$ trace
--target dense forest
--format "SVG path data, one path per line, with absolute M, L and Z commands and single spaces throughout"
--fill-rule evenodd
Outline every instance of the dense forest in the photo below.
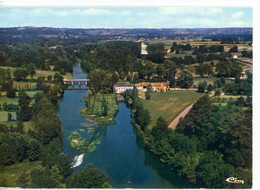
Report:
M 242 97 L 236 100 L 228 99 L 226 104 L 222 104 L 220 100 L 216 98 L 212 99 L 206 95 L 199 99 L 194 105 L 192 109 L 185 118 L 181 120 L 175 131 L 169 129 L 167 124 L 163 117 L 158 118 L 156 123 L 150 131 L 147 127 L 151 120 L 148 110 L 145 110 L 141 100 L 138 96 L 138 92 L 136 88 L 132 92 L 126 91 L 124 96 L 131 109 L 132 123 L 142 135 L 147 146 L 161 161 L 166 164 L 172 169 L 177 171 L 179 176 L 185 177 L 192 183 L 199 187 L 208 188 L 240 188 L 245 187 L 250 188 L 252 185 L 252 101 L 249 96 L 246 100 Z M 230 184 L 223 180 L 235 175 L 240 179 L 244 179 L 246 183 L 242 186 L 241 184 Z

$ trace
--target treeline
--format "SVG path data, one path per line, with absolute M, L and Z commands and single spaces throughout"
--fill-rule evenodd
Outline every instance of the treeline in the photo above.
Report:
M 134 89 L 132 92 L 126 91 L 124 95 L 126 102 L 130 105 L 131 111 L 132 123 L 144 137 L 144 141 L 147 146 L 160 160 L 178 173 L 178 175 L 186 178 L 192 183 L 199 187 L 208 188 L 250 188 L 252 185 L 252 102 L 248 99 L 243 101 L 241 97 L 235 101 L 229 101 L 227 105 L 214 104 L 208 96 L 201 97 L 194 105 L 192 109 L 185 118 L 181 120 L 175 131 L 168 128 L 168 125 L 164 118 L 160 117 L 157 121 L 155 126 L 150 130 L 147 128 L 150 123 L 150 113 L 142 107 L 142 102 L 138 96 L 138 92 Z M 246 184 L 231 184 L 226 182 L 226 178 L 235 176 L 239 179 L 243 179 Z
M 195 57 L 188 55 L 181 57 L 174 56 L 169 58 L 165 58 L 166 52 L 162 43 L 154 44 L 148 44 L 148 57 L 144 60 L 140 58 L 140 44 L 132 42 L 105 42 L 107 43 L 97 44 L 83 45 L 75 55 L 81 61 L 83 69 L 89 73 L 89 77 L 96 75 L 103 73 L 103 77 L 92 77 L 96 82 L 89 82 L 96 85 L 90 85 L 93 92 L 98 91 L 93 88 L 98 88 L 105 93 L 111 92 L 115 79 L 127 80 L 133 83 L 141 82 L 145 81 L 160 82 L 170 81 L 170 87 L 190 88 L 194 84 L 188 85 L 183 85 L 182 82 L 178 82 L 177 80 L 193 78 L 192 77 L 193 73 L 203 77 L 234 77 L 239 76 L 242 70 L 241 66 L 232 61 L 226 59 L 231 57 L 231 52 L 224 52 L 224 47 L 221 45 L 213 45 L 209 47 L 203 45 L 193 48 L 188 44 L 184 45 L 174 42 L 172 47 L 180 49 L 185 52 L 192 50 Z M 199 63 L 199 65 L 194 67 L 194 73 L 185 69 L 185 67 L 195 63 Z M 181 71 L 179 76 L 175 76 L 179 67 Z M 212 61 L 209 63 L 203 63 L 207 61 Z M 183 77 L 184 73 L 188 77 Z M 218 61 L 216 64 L 213 60 Z
M 80 48 L 76 55 L 81 61 L 81 64 L 84 71 L 89 72 L 98 69 L 106 70 L 112 72 L 116 71 L 119 75 L 121 79 L 124 79 L 128 73 L 133 71 L 134 66 L 137 61 L 137 57 L 140 57 L 140 44 L 132 42 L 106 42 L 108 43 L 86 45 Z
M 0 66 L 21 67 L 28 68 L 32 68 L 44 70 L 51 70 L 51 66 L 53 66 L 53 70 L 62 73 L 60 74 L 65 74 L 66 71 L 72 73 L 72 66 L 71 62 L 75 62 L 74 55 L 74 47 L 65 46 L 61 45 L 51 46 L 51 40 L 37 40 L 35 39 L 30 42 L 20 43 L 13 43 L 11 47 L 1 47 L 0 52 Z

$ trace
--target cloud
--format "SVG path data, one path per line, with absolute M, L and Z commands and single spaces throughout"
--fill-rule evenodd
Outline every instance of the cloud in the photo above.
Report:
M 91 16 L 95 16 L 110 15 L 115 14 L 111 11 L 106 9 L 96 8 L 81 9 L 63 10 L 58 10 L 54 8 L 55 9 L 49 8 L 35 8 L 37 9 L 33 9 L 30 13 L 33 15 L 38 16 L 55 16 L 59 17 L 76 16 L 87 16 L 85 15 Z
M 245 15 L 244 12 L 240 11 L 240 12 L 233 13 L 232 16 L 233 19 L 237 19 L 243 17 Z
M 190 14 L 205 15 L 203 16 L 209 15 L 213 15 L 218 14 L 223 12 L 224 11 L 220 8 L 206 8 L 190 7 L 164 7 L 159 9 L 159 13 L 165 15 L 177 15 Z
M 131 11 L 124 11 L 120 12 L 121 15 L 126 16 L 131 14 Z
M 191 18 L 187 18 L 185 19 L 179 21 L 181 22 L 177 23 L 181 26 L 179 27 L 191 27 L 195 25 L 199 28 L 204 27 L 211 27 L 216 25 L 217 23 L 213 20 L 205 18 L 197 19 Z
M 111 11 L 106 9 L 94 8 L 91 8 L 87 9 L 81 12 L 85 15 L 90 15 L 97 16 L 106 15 L 110 15 L 115 14 Z
M 245 27 L 249 26 L 249 24 L 243 21 L 232 21 L 231 23 L 230 21 L 228 25 L 232 27 Z

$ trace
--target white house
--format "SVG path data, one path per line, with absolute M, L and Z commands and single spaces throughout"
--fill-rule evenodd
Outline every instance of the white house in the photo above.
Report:
M 117 83 L 114 87 L 114 93 L 119 94 L 125 92 L 127 90 L 133 90 L 133 86 L 134 87 L 132 84 L 128 83 Z

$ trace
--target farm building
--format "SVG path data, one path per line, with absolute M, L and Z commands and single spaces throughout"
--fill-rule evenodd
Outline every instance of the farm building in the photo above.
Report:
M 127 90 L 133 90 L 133 85 L 129 83 L 117 83 L 114 87 L 114 93 L 119 94 L 125 92 Z

